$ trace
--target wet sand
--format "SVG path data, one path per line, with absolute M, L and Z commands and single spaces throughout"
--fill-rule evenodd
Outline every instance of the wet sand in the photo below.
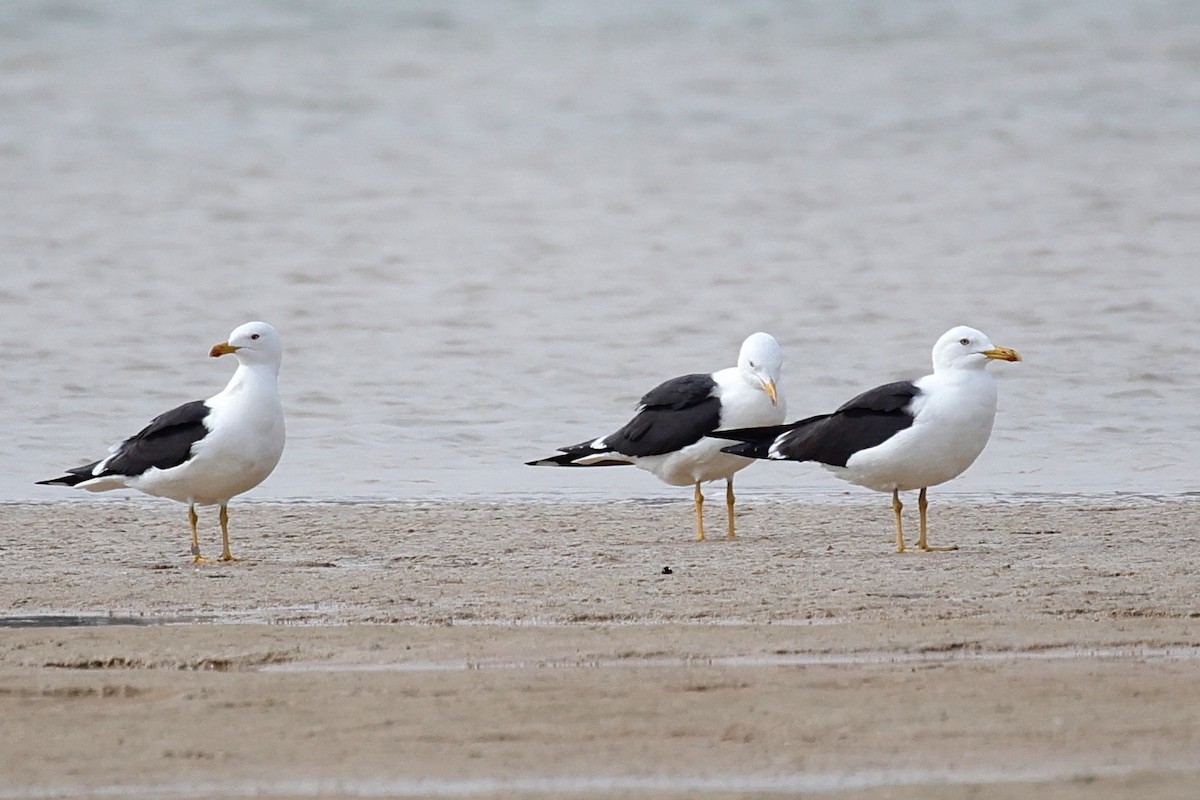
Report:
M 236 565 L 189 565 L 184 513 L 169 503 L 91 501 L 4 506 L 0 590 L 9 626 L 0 641 L 0 798 L 63 796 L 557 796 L 722 797 L 833 792 L 852 797 L 987 797 L 1195 796 L 1200 787 L 1200 558 L 1200 504 L 1189 499 L 1039 500 L 986 503 L 934 497 L 931 540 L 961 545 L 957 553 L 894 554 L 887 498 L 848 496 L 844 502 L 743 502 L 738 540 L 691 541 L 690 502 L 597 504 L 552 503 L 238 504 L 232 511 Z M 203 545 L 216 554 L 215 522 L 206 514 Z M 711 504 L 710 527 L 719 531 L 721 509 Z

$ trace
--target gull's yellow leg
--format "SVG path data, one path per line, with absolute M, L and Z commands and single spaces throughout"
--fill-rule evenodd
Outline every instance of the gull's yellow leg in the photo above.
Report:
M 898 494 L 898 489 L 894 489 L 893 494 L 893 508 L 895 516 L 896 530 L 897 552 L 902 553 L 906 551 L 903 535 L 902 520 L 901 514 L 903 507 Z
M 229 535 L 228 530 L 228 517 L 227 504 L 220 505 L 220 523 L 222 532 L 223 550 L 219 560 L 224 562 L 241 560 L 232 555 L 230 551 Z
M 201 556 L 198 539 L 198 516 L 196 513 L 194 503 L 190 504 L 188 513 L 191 530 L 191 554 L 193 555 L 194 563 L 208 563 L 210 560 Z
M 697 541 L 701 541 L 705 540 L 703 517 L 703 508 L 704 498 L 701 489 L 701 485 L 698 480 L 695 484 L 694 494 L 696 515 Z
M 927 531 L 927 511 L 928 505 L 926 488 L 921 488 L 919 496 L 920 526 L 920 532 L 918 544 L 919 549 L 926 552 L 931 551 L 952 551 L 958 549 L 957 545 L 945 546 L 932 546 L 928 545 L 926 537 Z
M 728 528 L 727 539 L 732 539 L 736 538 L 735 527 L 735 511 L 734 513 L 735 498 L 733 488 L 733 480 L 731 476 L 727 481 L 726 499 L 728 519 Z

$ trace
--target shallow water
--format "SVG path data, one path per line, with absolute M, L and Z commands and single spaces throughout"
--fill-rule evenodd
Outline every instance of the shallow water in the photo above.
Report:
M 80 614 L 52 614 L 0 615 L 0 629 L 9 628 L 71 628 L 76 627 L 127 626 L 172 625 L 211 621 L 211 617 L 199 616 L 153 616 L 82 613 Z
M 683 792 L 700 796 L 739 793 L 794 795 L 856 791 L 887 787 L 987 784 L 1009 785 L 1050 781 L 1091 781 L 1137 774 L 1140 770 L 1126 767 L 1081 768 L 1071 764 L 1056 764 L 1035 770 L 966 768 L 862 770 L 839 772 L 799 772 L 760 774 L 728 774 L 713 776 L 642 776 L 604 775 L 569 777 L 544 775 L 513 778 L 489 777 L 452 779 L 429 778 L 363 779 L 311 779 L 179 781 L 167 783 L 127 783 L 96 786 L 68 785 L 0 790 L 0 800 L 40 800 L 44 798 L 168 797 L 172 798 L 289 797 L 460 797 L 510 795 L 560 796 L 575 794 L 603 796 L 622 793 Z M 1189 765 L 1174 765 L 1170 770 L 1184 772 Z
M 29 2 L 0 3 L 0 312 L 5 334 L 0 500 L 58 499 L 70 493 L 31 484 L 91 458 L 169 406 L 216 392 L 233 365 L 205 358 L 208 347 L 247 318 L 269 319 L 284 333 L 288 451 L 256 498 L 680 497 L 640 470 L 532 470 L 520 462 L 621 425 L 642 393 L 666 376 L 729 366 L 744 335 L 765 328 L 782 340 L 791 418 L 824 411 L 871 384 L 924 373 L 932 340 L 952 324 L 970 323 L 1026 356 L 1024 364 L 995 364 L 1002 402 L 993 440 L 975 467 L 941 492 L 1175 493 L 1199 489 L 1200 284 L 1193 275 L 1200 249 L 1200 7 L 1187 2 L 688 3 L 499 2 L 302 4 L 278 2 Z M 817 468 L 767 464 L 738 476 L 743 494 L 853 491 Z
M 1164 660 L 1200 660 L 1200 648 L 1190 647 L 1075 647 L 1045 648 L 1033 651 L 995 650 L 922 651 L 918 652 L 881 651 L 846 653 L 794 653 L 742 656 L 596 658 L 584 659 L 548 659 L 512 661 L 432 661 L 335 663 L 331 662 L 298 662 L 266 665 L 260 670 L 270 672 L 451 672 L 475 670 L 562 669 L 611 669 L 705 667 L 761 668 L 829 665 L 842 666 L 926 664 L 1031 660 L 1078 660 L 1083 659 L 1153 661 Z

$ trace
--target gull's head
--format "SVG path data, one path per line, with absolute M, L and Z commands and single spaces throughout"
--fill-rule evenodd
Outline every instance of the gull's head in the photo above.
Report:
M 946 369 L 982 369 L 990 360 L 998 360 L 1016 362 L 1022 359 L 1012 348 L 995 346 L 985 334 L 975 329 L 959 325 L 943 334 L 934 346 L 932 354 L 935 372 Z
M 274 327 L 267 323 L 259 321 L 254 321 L 243 324 L 232 331 L 226 341 L 217 344 L 212 347 L 209 355 L 214 358 L 233 353 L 242 364 L 271 364 L 278 367 L 282 358 L 282 341 Z
M 768 394 L 773 405 L 779 405 L 778 384 L 780 379 L 783 359 L 781 347 L 774 337 L 764 332 L 756 332 L 748 337 L 741 346 L 737 365 L 745 379 L 751 384 L 759 387 Z

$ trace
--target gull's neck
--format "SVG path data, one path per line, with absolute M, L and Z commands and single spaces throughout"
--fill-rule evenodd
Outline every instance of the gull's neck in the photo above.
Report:
M 225 395 L 237 394 L 246 391 L 277 391 L 279 365 L 271 363 L 248 364 L 240 362 L 238 367 L 221 393 Z
M 983 368 L 986 364 L 978 367 L 974 366 L 935 366 L 933 373 L 921 380 L 927 385 L 936 384 L 948 387 L 957 387 L 962 390 L 984 390 L 984 387 L 995 386 L 994 380 L 990 372 Z

